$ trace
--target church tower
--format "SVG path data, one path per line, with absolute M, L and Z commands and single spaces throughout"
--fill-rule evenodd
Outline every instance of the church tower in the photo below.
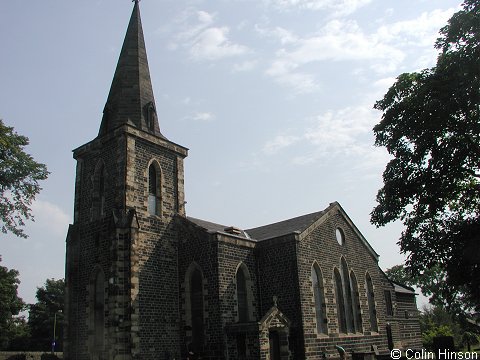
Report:
M 168 140 L 161 132 L 150 76 L 141 22 L 138 0 L 136 0 L 104 110 L 97 138 L 73 150 L 73 157 L 77 160 L 74 208 L 74 223 L 70 226 L 66 241 L 66 323 L 64 349 L 64 359 L 169 359 L 178 358 L 179 340 L 178 242 L 174 219 L 175 215 L 185 215 L 184 202 L 184 178 L 183 161 L 187 154 L 187 149 Z

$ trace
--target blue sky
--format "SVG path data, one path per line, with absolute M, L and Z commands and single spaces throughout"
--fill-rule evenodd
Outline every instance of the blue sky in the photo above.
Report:
M 140 3 L 145 38 L 161 131 L 169 139 L 191 149 L 185 164 L 187 215 L 228 225 L 249 228 L 324 209 L 330 202 L 338 201 L 380 256 L 380 266 L 384 269 L 404 261 L 396 245 L 402 226 L 398 223 L 377 229 L 369 223 L 369 215 L 375 204 L 375 194 L 382 184 L 382 172 L 389 158 L 385 150 L 374 147 L 372 129 L 382 115 L 372 108 L 399 74 L 435 65 L 436 53 L 433 45 L 439 30 L 462 3 L 452 0 L 184 0 L 145 0 Z M 28 150 L 36 160 L 47 164 L 51 174 L 33 207 L 37 222 L 27 224 L 28 240 L 1 234 L 0 250 L 2 265 L 20 270 L 20 295 L 28 302 L 34 302 L 35 291 L 46 279 L 63 277 L 64 267 L 65 235 L 72 218 L 75 162 L 70 151 L 96 136 L 132 7 L 128 0 L 60 1 L 37 1 L 18 0 L 3 2 L 0 14 L 0 119 L 31 139 Z

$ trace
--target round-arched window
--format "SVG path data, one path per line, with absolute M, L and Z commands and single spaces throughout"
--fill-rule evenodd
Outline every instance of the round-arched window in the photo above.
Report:
M 336 237 L 337 242 L 341 245 L 343 245 L 345 241 L 345 236 L 343 230 L 340 228 L 336 228 L 336 233 L 335 231 Z

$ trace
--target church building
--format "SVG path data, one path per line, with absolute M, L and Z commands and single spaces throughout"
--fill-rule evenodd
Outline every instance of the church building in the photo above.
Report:
M 187 216 L 185 211 L 184 162 L 189 150 L 170 140 L 162 133 L 154 99 L 141 22 L 139 4 L 136 0 L 96 138 L 72 151 L 77 162 L 73 222 L 66 237 L 66 293 L 64 358 L 68 360 L 107 359 L 111 360 L 204 359 L 338 359 L 342 355 L 349 359 L 362 359 L 389 354 L 390 349 L 421 348 L 420 330 L 414 290 L 389 280 L 378 266 L 378 255 L 353 223 L 339 203 L 333 202 L 320 211 L 252 229 L 227 226 Z

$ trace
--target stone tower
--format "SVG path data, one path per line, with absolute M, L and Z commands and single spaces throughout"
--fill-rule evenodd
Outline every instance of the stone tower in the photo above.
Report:
M 65 359 L 152 359 L 177 357 L 179 346 L 178 242 L 173 218 L 176 214 L 184 215 L 184 181 L 183 160 L 187 155 L 187 149 L 168 140 L 160 131 L 150 76 L 141 22 L 139 4 L 136 0 L 103 114 L 98 137 L 72 151 L 77 162 L 74 207 L 74 223 L 70 226 L 66 241 L 66 324 L 64 354 Z

